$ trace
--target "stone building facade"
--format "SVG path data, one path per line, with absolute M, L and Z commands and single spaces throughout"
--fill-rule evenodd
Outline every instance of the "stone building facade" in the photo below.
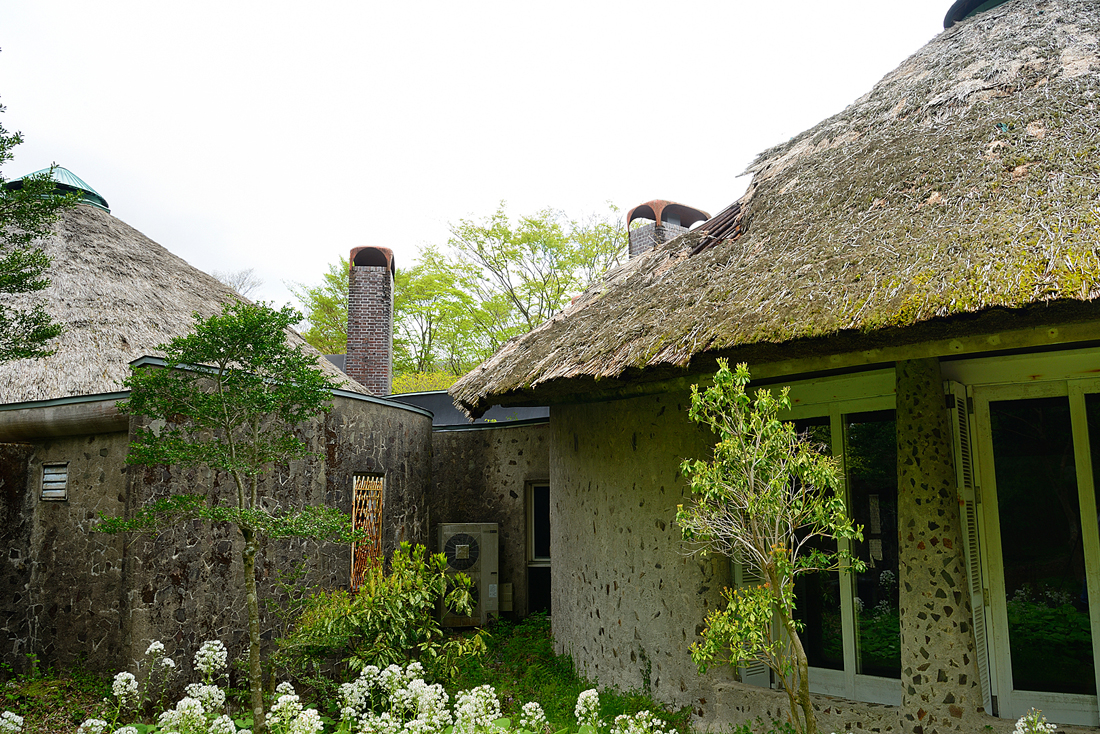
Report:
M 195 468 L 128 466 L 125 461 L 132 432 L 140 418 L 119 415 L 114 407 L 118 394 L 102 400 L 56 401 L 47 406 L 2 406 L 0 414 L 0 476 L 6 518 L 3 536 L 9 566 L 0 579 L 0 624 L 6 636 L 0 660 L 18 670 L 27 665 L 27 654 L 35 654 L 42 663 L 66 665 L 81 659 L 96 668 L 117 669 L 140 659 L 151 640 L 163 640 L 169 653 L 186 660 L 205 639 L 221 638 L 236 653 L 248 645 L 239 540 L 232 529 L 194 522 L 154 536 L 116 537 L 94 531 L 100 517 L 127 515 L 146 501 L 176 493 L 232 492 L 230 478 Z M 339 390 L 332 410 L 302 428 L 313 457 L 274 468 L 262 481 L 261 492 L 272 509 L 326 504 L 350 513 L 353 477 L 363 474 L 383 477 L 384 547 L 388 553 L 401 541 L 428 543 L 426 501 L 431 475 L 431 414 L 418 408 Z M 348 585 L 351 553 L 347 546 L 294 540 L 267 540 L 257 564 L 262 596 L 273 597 L 277 578 L 305 560 L 307 573 L 301 582 L 330 589 Z M 64 497 L 44 498 L 44 481 L 51 467 L 64 467 L 66 483 Z M 277 635 L 278 619 L 261 606 L 264 640 Z M 57 411 L 68 410 L 69 421 L 57 420 Z M 73 421 L 82 412 L 92 417 Z

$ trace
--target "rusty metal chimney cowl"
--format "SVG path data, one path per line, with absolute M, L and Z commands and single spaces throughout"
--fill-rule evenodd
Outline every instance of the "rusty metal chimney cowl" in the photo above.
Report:
M 348 338 L 345 373 L 377 396 L 390 395 L 392 386 L 394 282 L 395 268 L 393 253 L 390 249 L 378 247 L 357 247 L 350 251 L 348 314 Z
M 666 200 L 654 200 L 635 207 L 627 213 L 627 224 L 629 235 L 629 257 L 633 258 L 688 231 L 693 224 L 709 219 L 710 215 L 698 209 Z M 631 228 L 631 223 L 636 219 L 653 219 L 653 223 Z

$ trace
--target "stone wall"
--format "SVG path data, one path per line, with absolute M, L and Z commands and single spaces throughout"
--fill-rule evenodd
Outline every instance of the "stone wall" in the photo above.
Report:
M 730 584 L 729 566 L 724 558 L 686 556 L 674 521 L 677 505 L 688 501 L 689 490 L 678 469 L 682 458 L 710 453 L 710 433 L 687 421 L 689 399 L 686 393 L 591 404 L 554 406 L 551 416 L 551 502 L 553 627 L 557 651 L 571 654 L 580 672 L 605 686 L 647 690 L 661 700 L 677 706 L 690 706 L 699 716 L 713 716 L 714 682 L 725 677 L 719 674 L 700 678 L 688 650 L 701 631 L 704 615 L 721 602 L 721 590 Z
M 3 551 L 8 564 L 0 578 L 0 610 L 5 638 L 0 645 L 0 662 L 24 671 L 31 653 L 47 664 L 69 665 L 84 657 L 91 660 L 117 656 L 122 646 L 122 611 L 125 582 L 122 559 L 126 549 L 123 539 L 90 532 L 100 515 L 118 515 L 124 511 L 128 482 L 124 460 L 129 436 L 123 432 L 98 435 L 42 439 L 21 444 L 6 444 L 0 452 L 0 479 L 4 502 Z M 68 499 L 64 501 L 41 501 L 42 463 L 68 462 Z
M 317 419 L 303 432 L 315 456 L 276 467 L 261 482 L 260 493 L 271 510 L 326 504 L 350 513 L 354 473 L 385 475 L 383 548 L 389 553 L 399 541 L 424 542 L 427 524 L 422 510 L 430 476 L 430 416 L 361 399 L 337 398 L 332 413 Z M 233 655 L 242 654 L 247 644 L 247 619 L 242 592 L 241 540 L 236 530 L 195 522 L 155 537 L 136 540 L 130 558 L 131 578 L 129 605 L 132 611 L 125 642 L 131 659 L 140 657 L 151 639 L 163 640 L 169 654 L 178 652 L 177 661 L 187 659 L 205 639 L 223 639 Z M 275 599 L 278 576 L 305 560 L 308 570 L 300 585 L 332 589 L 348 586 L 350 575 L 350 549 L 344 545 L 292 539 L 265 541 L 256 562 L 261 599 Z M 169 493 L 205 491 L 210 485 L 228 502 L 233 491 L 232 478 L 204 470 L 170 467 L 134 468 L 133 506 Z M 267 641 L 280 635 L 279 619 L 262 606 L 261 635 Z
M 20 668 L 31 651 L 47 664 L 69 664 L 83 657 L 91 667 L 110 671 L 134 665 L 151 640 L 162 640 L 177 662 L 189 666 L 194 650 L 206 639 L 221 638 L 236 656 L 242 655 L 247 641 L 239 535 L 235 529 L 190 521 L 157 536 L 113 537 L 91 531 L 98 517 L 125 515 L 150 499 L 173 493 L 208 493 L 210 486 L 224 502 L 234 501 L 231 477 L 196 468 L 125 466 L 128 432 L 0 444 L 0 494 L 5 502 L 4 550 L 10 565 L 0 577 L 0 624 L 8 638 L 0 643 L 0 661 Z M 389 552 L 400 540 L 427 541 L 426 497 L 431 473 L 431 416 L 377 401 L 337 397 L 332 412 L 311 422 L 301 431 L 315 456 L 273 468 L 261 481 L 261 494 L 270 510 L 325 504 L 350 512 L 352 477 L 357 473 L 385 475 L 383 547 Z M 257 564 L 262 598 L 273 598 L 277 577 L 304 560 L 308 570 L 302 584 L 333 588 L 348 585 L 351 549 L 344 545 L 297 540 L 266 541 Z M 42 462 L 69 461 L 69 493 L 67 502 L 39 501 Z M 278 617 L 262 606 L 264 640 L 271 640 L 280 633 Z
M 500 535 L 499 564 L 500 582 L 513 584 L 513 612 L 518 618 L 527 615 L 527 546 L 526 489 L 529 482 L 549 481 L 549 424 L 543 423 L 534 425 L 510 426 L 506 424 L 456 430 L 436 430 L 433 436 L 432 489 L 427 503 L 432 524 L 455 522 L 494 522 L 499 524 Z
M 553 630 L 558 651 L 572 655 L 580 671 L 605 686 L 650 690 L 656 698 L 676 706 L 690 705 L 703 726 L 715 727 L 784 718 L 788 706 L 782 692 L 742 685 L 721 669 L 699 677 L 688 650 L 703 628 L 703 617 L 720 602 L 720 589 L 731 582 L 725 560 L 685 557 L 674 521 L 676 505 L 690 500 L 678 468 L 682 458 L 709 456 L 711 434 L 687 420 L 687 393 L 553 407 L 550 430 L 551 459 Z M 984 715 L 975 683 L 968 603 L 954 592 L 966 589 L 950 440 L 937 364 L 915 363 L 898 365 L 899 517 L 901 543 L 903 706 L 884 706 L 819 695 L 813 697 L 822 731 L 895 732 L 922 734 L 945 731 L 1012 731 L 1013 722 Z M 1066 732 L 1088 730 L 1062 726 Z

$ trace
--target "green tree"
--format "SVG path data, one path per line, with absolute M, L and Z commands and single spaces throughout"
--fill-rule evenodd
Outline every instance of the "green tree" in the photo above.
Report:
M 718 437 L 711 460 L 685 460 L 681 469 L 690 482 L 694 503 L 678 507 L 677 518 L 683 537 L 697 552 L 719 552 L 744 565 L 748 575 L 763 580 L 764 584 L 725 590 L 726 607 L 708 615 L 702 641 L 692 646 L 692 657 L 703 672 L 713 661 L 725 661 L 736 668 L 760 658 L 774 671 L 788 697 L 795 731 L 805 734 L 816 734 L 817 726 L 809 694 L 808 661 L 795 618 L 795 579 L 802 574 L 843 570 L 861 570 L 862 563 L 848 552 L 825 553 L 812 545 L 815 538 L 862 540 L 862 528 L 852 523 L 839 492 L 840 470 L 838 459 L 821 453 L 789 423 L 778 420 L 779 411 L 790 408 L 787 387 L 774 397 L 768 390 L 758 390 L 753 398 L 744 391 L 751 378 L 744 363 L 731 372 L 725 359 L 720 361 L 713 385 L 702 392 L 693 385 L 689 418 L 710 428 Z
M 592 215 L 583 220 L 570 220 L 557 210 L 547 209 L 512 224 L 502 204 L 495 214 L 483 221 L 463 220 L 452 226 L 448 247 L 424 246 L 410 267 L 396 269 L 394 303 L 394 368 L 396 374 L 411 373 L 461 375 L 495 352 L 507 339 L 532 329 L 565 307 L 571 298 L 619 262 L 626 250 L 626 231 L 612 206 L 610 216 Z M 325 353 L 346 353 L 348 262 L 331 265 L 318 286 L 297 285 L 293 289 L 305 312 L 310 326 L 302 333 L 309 343 Z
M 483 350 L 479 336 L 470 320 L 470 314 L 478 305 L 469 293 L 458 287 L 463 274 L 432 245 L 422 249 L 412 267 L 398 270 L 395 285 L 394 325 L 395 371 L 399 373 L 447 374 L 461 375 L 479 361 Z
M 321 283 L 313 287 L 299 283 L 289 288 L 302 305 L 309 327 L 301 334 L 307 342 L 323 354 L 345 354 L 347 347 L 348 297 L 350 261 L 346 259 L 341 259 L 329 266 L 328 271 L 323 274 Z
M 477 329 L 486 336 L 485 357 L 494 352 L 511 337 L 531 330 L 564 308 L 572 296 L 577 294 L 619 261 L 626 248 L 626 233 L 620 221 L 594 216 L 585 221 L 570 220 L 559 210 L 545 209 L 532 216 L 521 217 L 516 225 L 512 226 L 502 202 L 496 212 L 485 221 L 461 220 L 451 227 L 449 258 L 455 272 L 462 273 L 459 285 L 474 298 L 478 307 L 469 313 Z
M 62 327 L 52 321 L 41 302 L 24 300 L 18 306 L 14 302 L 16 296 L 43 291 L 50 283 L 47 273 L 51 261 L 42 249 L 34 246 L 35 241 L 47 234 L 62 210 L 74 206 L 78 199 L 77 195 L 55 196 L 51 168 L 49 172 L 23 178 L 20 187 L 11 190 L 0 172 L 0 362 L 12 360 L 44 357 L 54 353 L 46 344 L 61 333 Z M 0 124 L 0 167 L 13 159 L 13 149 L 24 140 L 19 132 L 10 133 Z M 0 104 L 0 113 L 6 109 Z
M 137 430 L 127 458 L 128 464 L 204 466 L 232 477 L 235 493 L 227 505 L 211 488 L 206 495 L 175 495 L 148 503 L 128 518 L 107 518 L 99 524 L 103 532 L 155 532 L 194 518 L 229 524 L 240 532 L 249 633 L 249 676 L 255 731 L 264 730 L 264 711 L 261 682 L 259 605 L 256 578 L 256 561 L 263 538 L 297 537 L 346 541 L 352 538 L 349 516 L 329 507 L 306 507 L 294 512 L 271 513 L 261 501 L 259 478 L 273 466 L 310 455 L 295 427 L 330 409 L 331 391 L 335 386 L 317 367 L 317 358 L 287 344 L 286 329 L 302 317 L 288 306 L 276 311 L 263 304 L 236 302 L 224 306 L 222 312 L 208 318 L 195 317 L 194 331 L 158 347 L 165 352 L 165 367 L 138 367 L 125 382 L 130 398 L 119 405 L 124 412 L 148 418 L 149 424 Z

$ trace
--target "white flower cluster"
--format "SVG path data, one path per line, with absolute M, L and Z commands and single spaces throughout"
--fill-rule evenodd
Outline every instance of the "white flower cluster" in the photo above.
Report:
M 322 731 L 324 725 L 316 709 L 304 709 L 291 684 L 283 682 L 277 688 L 278 699 L 268 714 L 267 723 L 271 731 L 280 734 L 317 734 Z
M 501 718 L 500 704 L 494 688 L 486 684 L 458 694 L 456 700 L 454 723 L 454 734 L 472 734 L 477 731 L 487 731 L 493 728 L 494 722 Z
M 203 673 L 208 682 L 215 674 L 225 669 L 227 662 L 227 651 L 223 643 L 219 640 L 211 640 L 203 643 L 195 656 L 194 661 L 195 668 Z
M 1032 708 L 1018 720 L 1015 727 L 1014 734 L 1053 734 L 1057 728 L 1054 724 L 1048 723 L 1040 711 Z
M 209 723 L 208 734 L 239 734 L 234 721 L 228 715 L 224 714 Z
M 5 710 L 0 716 L 0 734 L 18 734 L 22 733 L 24 718 L 10 711 Z
M 604 722 L 598 719 L 599 709 L 599 702 L 598 691 L 595 689 L 589 689 L 579 694 L 574 711 L 578 726 L 588 726 L 598 729 L 604 726 Z
M 115 731 L 114 734 L 140 734 L 138 730 L 135 726 L 123 726 Z
M 137 706 L 140 701 L 140 695 L 136 678 L 132 673 L 126 672 L 120 672 L 115 677 L 112 686 L 112 693 L 117 698 L 120 709 L 129 709 Z
M 541 706 L 536 702 L 530 702 L 523 705 L 520 721 L 520 728 L 534 734 L 539 734 L 548 728 L 548 722 Z
M 672 730 L 664 728 L 668 725 L 663 720 L 658 718 L 647 709 L 631 716 L 625 715 L 620 715 L 616 717 L 611 729 L 611 734 L 672 734 Z
M 104 734 L 108 726 L 108 722 L 104 720 L 93 718 L 89 718 L 84 721 L 77 730 L 77 734 Z
M 176 708 L 163 712 L 158 719 L 158 725 L 161 731 L 168 732 L 178 732 L 205 731 L 207 722 L 206 713 L 201 702 L 197 699 L 188 696 L 183 698 L 177 703 Z
M 175 668 L 176 664 L 174 660 L 165 654 L 165 646 L 159 641 L 152 641 L 146 650 L 145 655 L 153 659 L 153 664 L 167 670 L 171 670 Z
M 187 685 L 185 689 L 187 696 L 198 700 L 202 705 L 205 712 L 212 713 L 220 709 L 224 706 L 226 698 L 225 692 L 220 688 L 214 685 L 193 683 Z
M 357 680 L 340 686 L 342 721 L 351 723 L 352 730 L 372 734 L 435 734 L 451 725 L 452 717 L 448 708 L 449 697 L 440 684 L 427 685 L 422 678 L 424 671 L 421 664 L 413 662 L 403 669 L 393 664 L 382 671 L 375 666 L 365 666 Z

